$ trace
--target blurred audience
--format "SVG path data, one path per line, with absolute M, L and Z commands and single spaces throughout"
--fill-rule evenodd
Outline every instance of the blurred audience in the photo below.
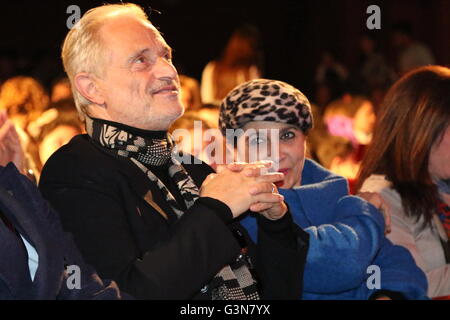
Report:
M 47 160 L 52 154 L 62 146 L 68 143 L 74 136 L 82 133 L 84 125 L 80 120 L 73 102 L 71 103 L 72 108 L 67 108 L 67 104 L 70 106 L 71 99 L 65 104 L 61 102 L 51 105 L 51 108 L 47 110 L 33 123 L 36 128 L 35 135 L 36 133 L 35 139 L 37 146 L 37 157 L 36 162 L 40 171 Z
M 392 40 L 393 46 L 399 50 L 398 63 L 398 71 L 401 75 L 415 68 L 423 66 L 435 64 L 435 59 L 432 52 L 425 44 L 421 43 L 415 39 L 412 26 L 406 22 L 401 22 L 393 26 Z
M 345 82 L 348 76 L 348 70 L 344 65 L 339 62 L 334 52 L 330 50 L 322 51 L 321 59 L 318 66 L 316 70 L 315 78 L 316 84 L 322 84 L 330 82 L 336 82 L 341 83 Z
M 200 91 L 200 86 L 197 80 L 193 78 L 189 77 L 185 75 L 179 75 L 180 82 L 181 88 L 181 96 L 182 102 L 186 110 L 196 110 L 200 108 L 202 104 L 201 96 Z
M 51 91 L 51 99 L 50 99 L 52 103 L 58 102 L 62 100 L 73 99 L 71 87 L 69 79 L 66 77 L 62 77 L 54 80 L 52 84 Z
M 47 107 L 49 102 L 49 98 L 44 88 L 38 81 L 31 77 L 17 76 L 7 80 L 2 86 L 0 92 L 0 109 L 5 109 L 12 122 L 21 130 L 26 133 L 28 124 L 39 116 Z
M 384 57 L 380 51 L 378 42 L 373 32 L 367 32 L 361 35 L 359 42 L 361 53 L 360 60 L 357 66 L 356 78 L 362 82 L 362 89 L 365 94 L 369 94 L 376 88 L 389 86 L 396 80 L 396 73 L 388 66 Z
M 218 129 L 219 107 L 215 105 L 208 104 L 203 106 L 199 111 L 188 111 L 171 126 L 170 131 L 174 138 L 177 145 L 178 151 L 191 154 L 208 164 L 216 171 L 218 164 L 225 164 L 225 158 L 226 154 L 225 147 L 226 147 L 221 134 Z
M 324 143 L 336 147 L 326 149 L 329 153 L 326 158 L 331 159 L 328 168 L 333 172 L 348 178 L 350 185 L 350 189 L 353 193 L 354 180 L 356 177 L 362 157 L 367 146 L 371 141 L 375 118 L 375 113 L 372 103 L 365 97 L 347 93 L 339 99 L 334 101 L 327 106 L 323 116 L 323 120 L 327 128 L 328 133 L 334 137 L 340 137 L 340 140 L 332 139 L 328 138 L 329 142 L 321 140 Z
M 251 25 L 243 25 L 235 30 L 229 40 L 220 58 L 216 60 L 209 62 L 203 70 L 201 82 L 201 95 L 203 103 L 209 103 L 220 104 L 221 101 L 228 93 L 232 89 L 237 85 L 246 81 L 260 77 L 262 74 L 263 56 L 261 48 L 261 40 L 260 34 L 257 28 Z
M 220 112 L 219 106 L 215 104 L 203 104 L 201 108 L 197 111 L 198 116 L 204 121 L 205 121 L 210 128 L 218 128 L 219 114 L 219 110 Z
M 39 176 L 39 170 L 33 155 L 36 151 L 36 146 L 33 139 L 29 134 L 28 127 L 31 122 L 37 119 L 40 115 L 47 107 L 49 102 L 49 98 L 43 87 L 38 81 L 31 77 L 20 76 L 16 76 L 5 81 L 0 90 L 0 109 L 6 110 L 9 117 L 14 124 L 18 133 L 21 145 L 25 154 L 25 162 L 24 164 L 27 174 L 37 180 Z

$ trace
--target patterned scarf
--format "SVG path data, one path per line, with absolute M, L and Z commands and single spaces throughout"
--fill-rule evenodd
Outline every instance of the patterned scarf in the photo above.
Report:
M 164 183 L 149 170 L 146 165 L 158 166 L 168 164 L 169 177 L 174 180 L 183 198 L 187 208 L 191 207 L 199 196 L 199 189 L 181 164 L 176 158 L 173 150 L 174 145 L 169 133 L 165 139 L 147 139 L 120 129 L 111 124 L 86 117 L 86 130 L 90 137 L 112 153 L 128 158 L 139 168 L 143 171 L 150 180 L 156 184 L 179 219 L 184 212 Z M 256 282 L 249 269 L 250 261 L 246 253 L 242 252 L 232 266 L 228 265 L 222 268 L 211 283 L 217 283 L 211 291 L 213 300 L 258 300 L 259 296 Z M 205 286 L 201 292 L 206 292 L 209 286 Z

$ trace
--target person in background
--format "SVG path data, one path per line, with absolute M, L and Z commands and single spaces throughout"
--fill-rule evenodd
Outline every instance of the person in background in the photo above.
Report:
M 42 168 L 49 156 L 63 145 L 67 143 L 74 136 L 83 132 L 84 127 L 79 118 L 73 99 L 69 99 L 63 100 L 50 104 L 48 109 L 42 112 L 40 116 L 28 125 L 28 133 L 33 143 L 34 148 L 30 148 L 28 153 L 32 160 L 35 166 L 34 175 L 35 180 L 39 182 L 40 175 Z
M 197 115 L 204 121 L 205 121 L 210 128 L 218 128 L 219 112 L 219 105 L 211 104 L 203 104 L 199 110 L 197 111 Z
M 44 112 L 39 119 L 40 121 L 40 132 L 36 140 L 38 147 L 40 171 L 45 164 L 45 163 L 52 154 L 61 147 L 66 144 L 75 136 L 83 132 L 83 123 L 79 120 L 77 110 L 62 110 L 53 104 L 53 107 Z
M 52 82 L 50 100 L 53 104 L 60 101 L 73 99 L 73 97 L 70 82 L 68 78 L 66 77 L 61 77 L 56 79 Z
M 311 160 L 305 158 L 305 142 L 313 123 L 309 101 L 299 90 L 284 82 L 265 79 L 257 79 L 240 85 L 233 89 L 222 102 L 219 122 L 222 133 L 231 147 L 236 150 L 240 161 L 248 161 L 250 155 L 257 155 L 257 160 L 271 159 L 278 164 L 278 171 L 283 173 L 285 177 L 279 191 L 284 195 L 296 223 L 309 233 L 310 244 L 305 269 L 303 299 L 420 299 L 425 298 L 427 285 L 424 274 L 416 265 L 410 254 L 405 248 L 393 245 L 383 234 L 389 231 L 390 219 L 379 211 L 383 206 L 376 195 L 363 194 L 372 204 L 358 197 L 348 195 L 348 187 L 345 179 L 332 173 Z M 367 282 L 369 275 L 367 271 L 370 265 L 379 265 L 381 281 L 380 287 L 376 289 L 368 287 Z M 249 231 L 254 241 L 258 240 L 255 218 L 251 215 L 243 218 L 241 222 Z M 231 129 L 242 129 L 241 134 L 227 134 Z M 278 144 L 278 151 L 273 145 Z M 273 149 L 275 153 L 266 152 Z
M 363 192 L 378 192 L 392 217 L 392 230 L 388 237 L 391 241 L 408 249 L 413 256 L 417 264 L 426 274 L 428 281 L 428 296 L 433 297 L 450 295 L 450 247 L 449 243 L 450 229 L 450 77 L 450 69 L 436 66 L 418 68 L 408 73 L 395 83 L 388 93 L 379 113 L 372 142 L 362 162 L 358 180 L 357 189 Z
M 395 80 L 397 74 L 388 66 L 384 57 L 379 50 L 379 46 L 376 38 L 374 32 L 367 32 L 361 35 L 359 44 L 361 52 L 360 61 L 358 65 L 356 77 L 362 82 L 362 89 L 365 95 L 370 95 L 375 88 L 389 87 Z
M 321 59 L 316 69 L 315 78 L 316 84 L 322 84 L 335 83 L 341 85 L 347 80 L 348 75 L 348 71 L 346 67 L 337 60 L 336 54 L 329 50 L 324 50 L 321 55 Z
M 306 157 L 311 159 L 317 162 L 324 167 L 329 169 L 337 158 L 344 159 L 353 152 L 353 147 L 349 139 L 343 137 L 331 135 L 324 121 L 319 109 L 315 104 L 311 104 L 311 110 L 314 121 L 314 126 L 308 133 L 308 138 L 306 142 Z
M 38 118 L 43 111 L 48 107 L 49 98 L 43 87 L 38 81 L 31 77 L 17 76 L 7 80 L 2 86 L 0 90 L 0 110 L 4 109 L 15 126 L 19 137 L 21 146 L 25 153 L 25 161 L 24 165 L 28 176 L 36 180 L 38 179 L 39 173 L 38 166 L 35 162 L 33 156 L 36 152 L 36 145 L 28 130 L 29 124 Z
M 435 59 L 432 52 L 425 44 L 421 43 L 415 39 L 412 26 L 406 22 L 401 22 L 393 26 L 392 38 L 392 42 L 395 48 L 399 49 L 398 64 L 398 71 L 400 75 L 402 75 L 411 70 L 418 67 L 435 64 Z
M 186 110 L 197 110 L 201 107 L 202 103 L 199 84 L 197 80 L 193 78 L 184 75 L 180 75 L 181 95 L 182 102 Z
M 361 160 L 367 145 L 370 143 L 375 120 L 375 112 L 372 104 L 367 98 L 353 94 L 347 93 L 340 98 L 334 101 L 328 105 L 324 113 L 323 120 L 330 135 L 334 137 L 338 137 L 346 141 L 342 147 L 334 150 L 329 148 L 327 149 L 333 156 L 328 168 L 333 172 L 343 176 L 348 179 L 351 192 L 354 193 L 354 184 Z M 335 139 L 331 139 L 330 144 L 336 143 Z
M 0 113 L 0 300 L 46 299 L 50 300 L 93 299 L 99 300 L 106 299 L 121 299 L 121 294 L 116 284 L 110 281 L 102 281 L 91 267 L 84 262 L 70 235 L 64 232 L 57 214 L 41 196 L 37 187 L 18 170 L 22 166 L 23 158 L 23 153 L 20 147 L 18 135 L 3 109 Z M 122 295 L 127 298 L 132 298 L 126 294 Z
M 47 107 L 49 102 L 49 98 L 41 84 L 36 80 L 34 78 L 22 76 L 17 76 L 7 80 L 1 87 L 0 92 L 0 109 L 7 110 L 7 114 L 18 130 L 26 134 L 29 123 L 37 118 Z M 20 136 L 22 134 L 18 132 Z
M 220 104 L 220 102 L 228 93 L 233 88 L 239 84 L 252 79 L 259 78 L 262 74 L 262 64 L 261 37 L 257 27 L 250 25 L 243 25 L 235 30 L 229 39 L 225 48 L 220 58 L 208 63 L 203 70 L 201 82 L 201 95 L 203 103 L 207 103 Z

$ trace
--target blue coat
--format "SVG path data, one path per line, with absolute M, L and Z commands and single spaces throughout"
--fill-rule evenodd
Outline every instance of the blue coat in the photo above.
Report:
M 393 245 L 384 235 L 384 217 L 375 207 L 358 197 L 348 195 L 348 187 L 346 179 L 330 172 L 313 161 L 306 159 L 302 175 L 302 186 L 291 189 L 281 189 L 280 192 L 284 197 L 295 222 L 309 233 L 310 239 L 304 274 L 304 284 L 303 299 L 368 299 L 379 288 L 369 289 L 367 283 L 373 283 L 372 272 L 368 267 L 373 264 L 380 268 L 380 289 L 399 292 L 409 299 L 421 299 L 426 297 L 427 283 L 425 275 L 416 265 L 411 255 L 405 248 Z M 257 237 L 255 216 L 248 216 L 241 221 L 256 242 Z
M 27 252 L 18 237 L 13 233 L 0 220 L 0 300 L 7 299 L 118 299 L 118 289 L 115 283 L 109 282 L 103 283 L 92 268 L 85 264 L 73 241 L 63 230 L 57 214 L 52 210 L 41 196 L 36 186 L 24 176 L 19 173 L 11 162 L 7 167 L 0 167 L 0 210 L 21 236 L 34 247 L 38 254 L 39 260 L 38 267 L 33 282 L 29 273 Z M 77 265 L 80 271 L 80 289 L 69 289 L 68 283 L 73 284 L 72 277 L 75 273 L 68 274 L 66 266 Z

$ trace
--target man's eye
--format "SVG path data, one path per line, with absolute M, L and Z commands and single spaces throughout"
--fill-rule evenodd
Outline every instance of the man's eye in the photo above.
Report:
M 146 62 L 146 61 L 145 57 L 140 57 L 135 60 L 135 61 L 137 64 L 141 64 Z

